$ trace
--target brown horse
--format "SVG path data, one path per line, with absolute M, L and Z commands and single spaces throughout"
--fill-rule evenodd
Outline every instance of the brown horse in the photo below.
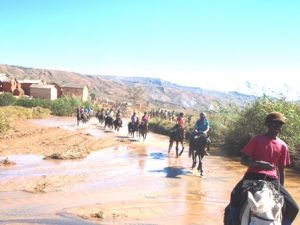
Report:
M 105 119 L 104 129 L 105 129 L 107 125 L 111 130 L 114 128 L 114 119 L 110 116 L 106 116 Z
M 193 156 L 192 157 L 193 162 L 192 167 L 193 170 L 196 165 L 197 161 L 197 156 L 198 158 L 198 165 L 197 169 L 199 172 L 201 177 L 202 175 L 203 177 L 203 167 L 202 160 L 204 156 L 206 154 L 205 150 L 207 146 L 207 137 L 205 134 L 201 134 L 196 136 L 190 140 L 189 151 L 189 157 Z
M 173 144 L 174 140 L 176 143 L 176 157 L 181 156 L 182 152 L 183 154 L 184 146 L 183 142 L 184 140 L 184 129 L 180 127 L 176 129 L 175 130 L 170 132 L 170 136 L 168 152 L 169 154 L 172 148 Z M 179 154 L 178 153 L 179 147 L 179 143 L 181 143 L 182 148 Z
M 147 123 L 143 121 L 139 126 L 139 137 L 143 136 L 141 137 L 143 137 L 143 142 L 144 142 L 147 136 L 148 130 L 148 125 Z
M 96 115 L 95 116 L 98 120 L 101 126 L 102 126 L 105 120 L 105 117 L 103 112 L 101 111 L 97 111 Z
M 113 123 L 114 125 L 114 129 L 117 131 L 119 131 L 122 126 L 122 122 L 121 118 L 116 118 Z
M 128 136 L 132 136 L 130 137 L 134 138 L 136 132 L 138 132 L 139 124 L 138 120 L 136 123 L 129 122 L 128 125 Z

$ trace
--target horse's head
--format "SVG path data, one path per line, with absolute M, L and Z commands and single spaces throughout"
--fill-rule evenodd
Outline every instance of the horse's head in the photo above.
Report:
M 261 190 L 254 193 L 248 192 L 248 202 L 250 207 L 251 213 L 251 218 L 250 225 L 281 225 L 282 215 L 281 210 L 283 206 L 284 202 L 283 196 L 279 196 L 276 200 L 275 198 L 275 194 L 274 196 L 273 191 L 268 185 L 264 184 Z

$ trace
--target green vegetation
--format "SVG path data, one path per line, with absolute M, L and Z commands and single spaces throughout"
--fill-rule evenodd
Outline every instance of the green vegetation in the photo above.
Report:
M 228 127 L 227 135 L 224 140 L 224 150 L 232 154 L 238 154 L 243 146 L 248 142 L 251 137 L 258 133 L 265 132 L 266 128 L 264 125 L 264 120 L 266 115 L 270 112 L 274 111 L 278 111 L 284 114 L 287 119 L 287 123 L 283 127 L 283 129 L 279 137 L 284 140 L 289 146 L 290 151 L 293 158 L 300 158 L 299 155 L 300 138 L 298 134 L 300 131 L 300 106 L 295 103 L 286 101 L 284 98 L 280 99 L 275 99 L 265 96 L 262 97 L 257 99 L 253 104 L 249 105 L 239 113 L 237 117 Z
M 30 108 L 26 108 L 18 106 L 2 106 L 4 107 L 0 107 L 0 133 L 2 134 L 9 130 L 9 129 L 13 127 L 13 121 L 17 119 L 35 119 L 44 118 L 50 115 L 50 110 L 48 109 L 43 108 L 39 107 Z
M 28 108 L 33 108 L 37 107 L 44 108 L 51 110 L 51 114 L 53 115 L 60 116 L 71 116 L 75 115 L 76 111 L 76 107 L 77 108 L 81 106 L 88 107 L 92 107 L 94 111 L 98 109 L 98 106 L 88 101 L 83 103 L 82 102 L 79 98 L 73 97 L 66 97 L 57 99 L 52 101 L 48 99 L 32 98 L 33 99 L 27 98 L 16 98 L 10 93 L 4 93 L 0 95 L 0 106 L 7 106 L 11 105 L 23 107 Z
M 47 99 L 33 98 L 34 99 L 24 98 L 20 97 L 22 98 L 17 99 L 14 105 L 28 108 L 37 107 L 41 107 L 50 109 L 51 105 L 51 100 Z
M 4 106 L 13 105 L 15 103 L 16 99 L 11 93 L 6 92 L 6 93 L 1 94 L 0 97 L 0 106 Z
M 208 113 L 207 117 L 209 119 L 211 128 L 209 134 L 213 145 L 217 145 L 221 147 L 223 151 L 230 155 L 239 155 L 242 148 L 254 135 L 265 132 L 266 128 L 264 125 L 265 116 L 272 111 L 278 111 L 284 114 L 287 118 L 287 122 L 279 136 L 288 144 L 290 150 L 291 156 L 293 160 L 300 160 L 300 136 L 298 135 L 300 131 L 300 105 L 296 103 L 287 101 L 283 98 L 279 99 L 275 99 L 267 96 L 259 97 L 255 102 L 249 104 L 242 110 L 234 106 L 229 109 L 224 109 L 218 112 Z M 153 119 L 150 122 L 150 129 L 154 132 L 160 133 L 168 136 L 170 128 L 174 126 L 175 122 L 170 122 L 165 120 Z M 197 117 L 196 117 L 191 124 L 186 126 L 186 137 L 188 138 L 194 128 L 193 126 Z
M 58 116 L 72 116 L 76 114 L 76 108 L 77 108 L 83 105 L 85 107 L 92 107 L 94 110 L 98 110 L 97 106 L 89 102 L 82 103 L 80 99 L 73 97 L 60 98 L 53 101 L 46 99 L 42 99 L 36 98 L 32 99 L 26 98 L 16 98 L 10 93 L 4 93 L 0 95 L 0 113 L 0 133 L 4 133 L 12 127 L 14 119 L 34 119 L 43 118 L 49 116 L 50 114 Z

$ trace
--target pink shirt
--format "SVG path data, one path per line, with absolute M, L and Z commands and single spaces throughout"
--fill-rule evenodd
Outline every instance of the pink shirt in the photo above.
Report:
M 242 150 L 243 153 L 249 156 L 254 160 L 265 161 L 270 163 L 276 166 L 285 166 L 291 164 L 290 159 L 289 150 L 287 144 L 279 138 L 273 139 L 269 138 L 266 134 L 259 134 L 250 140 L 246 146 Z M 260 173 L 265 174 L 273 178 L 279 179 L 278 178 L 276 169 L 268 171 L 256 168 L 249 167 L 247 172 L 252 173 Z
M 177 118 L 177 122 L 180 127 L 183 127 L 185 122 L 185 119 L 183 117 L 179 116 Z

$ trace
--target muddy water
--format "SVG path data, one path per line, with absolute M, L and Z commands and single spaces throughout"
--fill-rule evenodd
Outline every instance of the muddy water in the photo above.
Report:
M 222 225 L 222 221 L 224 208 L 227 204 L 231 190 L 241 177 L 245 170 L 238 162 L 219 155 L 216 153 L 204 158 L 204 176 L 200 177 L 196 170 L 190 170 L 191 162 L 185 150 L 181 158 L 176 158 L 174 148 L 168 156 L 167 151 L 168 140 L 162 136 L 150 133 L 145 143 L 136 141 L 136 147 L 129 144 L 123 144 L 110 148 L 102 149 L 81 160 L 65 161 L 45 161 L 41 155 L 16 155 L 10 157 L 17 165 L 0 170 L 0 182 L 25 182 L 29 179 L 57 176 L 70 179 L 68 185 L 43 193 L 33 193 L 19 189 L 11 191 L 0 190 L 0 224 L 47 224 L 51 225 L 104 224 L 193 224 Z M 286 186 L 297 202 L 300 203 L 300 176 L 288 170 L 286 182 Z M 71 130 L 78 129 L 75 120 L 35 120 L 34 123 L 50 126 L 56 126 Z M 94 120 L 87 124 L 79 126 L 87 132 L 99 138 L 105 138 L 107 133 L 97 128 Z M 91 212 L 91 209 L 104 212 L 105 218 L 91 221 L 83 220 L 75 215 L 84 212 Z M 110 134 L 114 138 L 123 138 L 127 140 L 127 134 L 126 129 Z M 298 216 L 294 224 L 300 225 L 300 217 Z

